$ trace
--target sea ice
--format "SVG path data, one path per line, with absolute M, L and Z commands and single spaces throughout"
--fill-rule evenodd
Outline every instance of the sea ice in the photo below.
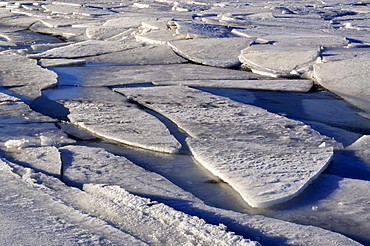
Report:
M 172 49 L 167 46 L 163 45 L 158 46 L 152 45 L 145 45 L 141 46 L 135 47 L 134 48 L 107 54 L 88 57 L 86 59 L 87 62 L 104 63 L 112 64 L 135 65 L 161 65 L 170 64 L 187 63 L 187 60 L 175 54 Z
M 183 21 L 174 21 L 174 24 L 177 26 L 176 33 L 186 39 L 193 38 L 226 38 L 234 35 L 231 34 L 231 29 L 226 26 L 220 25 L 216 25 L 199 23 Z
M 369 70 L 370 62 L 370 57 L 366 58 L 356 58 L 315 64 L 314 69 L 314 77 L 318 82 L 322 86 L 341 97 L 352 104 L 366 111 L 370 111 L 370 93 L 368 85 Z
M 265 207 L 286 201 L 297 195 L 325 169 L 331 159 L 333 152 L 333 146 L 339 146 L 334 140 L 321 135 L 302 123 L 273 114 L 256 107 L 235 102 L 228 99 L 185 87 L 175 87 L 129 88 L 115 88 L 116 91 L 165 116 L 175 123 L 191 137 L 187 139 L 187 143 L 195 158 L 198 161 L 214 174 L 231 185 L 252 207 Z
M 63 105 L 71 111 L 68 117 L 71 122 L 89 131 L 98 136 L 114 141 L 150 150 L 171 153 L 175 153 L 180 150 L 181 144 L 171 134 L 165 125 L 155 117 L 141 109 L 135 104 L 127 102 L 125 98 L 119 99 L 113 97 L 109 100 L 108 98 L 104 99 L 93 98 L 87 99 L 77 99 L 65 101 Z
M 114 155 L 101 148 L 88 147 L 84 146 L 66 146 L 59 149 L 62 155 L 63 163 L 63 181 L 68 184 L 73 186 L 82 187 L 82 185 L 91 183 L 98 184 L 102 183 L 110 185 L 118 185 L 131 193 L 148 197 L 152 197 L 160 201 L 172 199 L 185 202 L 202 202 L 190 193 L 186 192 L 163 177 L 153 172 L 150 172 L 136 165 L 124 157 Z
M 49 175 L 56 176 L 54 177 L 61 178 L 61 170 L 62 164 L 59 151 L 56 147 L 52 146 L 42 147 L 37 147 L 25 146 L 20 149 L 8 148 L 6 153 L 6 157 L 13 159 L 13 161 L 21 164 L 22 166 L 29 167 L 37 171 L 40 171 Z M 6 145 L 10 140 L 5 143 Z
M 22 167 L 0 158 L 0 169 L 1 195 L 2 199 L 0 205 L 2 211 L 0 215 L 2 223 L 0 234 L 0 243 L 6 245 L 10 245 L 16 242 L 20 242 L 30 245 L 77 245 L 81 244 L 86 245 L 118 245 L 124 242 L 130 245 L 148 245 L 148 244 L 94 216 L 88 214 L 77 208 L 78 199 L 82 204 L 85 200 L 87 204 L 95 201 L 92 196 L 75 188 L 69 187 L 62 183 L 59 179 L 40 173 L 33 172 L 32 169 Z M 73 206 L 71 201 L 75 202 Z
M 69 66 L 80 65 L 84 65 L 86 64 L 86 60 L 84 59 L 40 59 L 39 61 L 39 65 L 42 67 L 47 68 L 52 67 Z
M 266 45 L 253 45 L 243 50 L 242 51 L 239 57 L 241 62 L 248 67 L 254 72 L 258 74 L 274 77 L 311 77 L 307 75 L 312 69 L 312 67 L 320 55 L 320 47 L 283 46 L 279 45 Z
M 230 38 L 226 39 L 220 38 L 208 38 L 206 39 L 196 39 L 173 41 L 168 42 L 169 46 L 177 53 L 186 58 L 196 63 L 213 66 L 220 67 L 233 67 L 240 66 L 240 62 L 238 57 L 243 49 L 247 48 L 250 44 L 254 42 L 254 39 L 246 38 Z
M 21 140 L 21 142 L 27 142 L 27 146 L 42 146 L 42 142 L 40 136 L 43 136 L 53 140 L 57 145 L 62 145 L 75 143 L 75 140 L 70 139 L 67 135 L 56 127 L 54 123 L 47 123 L 39 122 L 37 123 L 26 123 L 28 124 L 20 123 L 15 123 L 11 124 L 5 123 L 0 123 L 0 127 L 2 130 L 0 133 L 0 149 L 4 149 L 4 144 L 9 140 L 14 140 L 16 141 Z
M 248 79 L 243 80 L 195 80 L 173 81 L 162 81 L 152 82 L 152 84 L 165 86 L 172 85 L 180 85 L 193 87 L 204 88 L 218 88 L 241 89 L 264 90 L 279 91 L 302 92 L 308 92 L 312 88 L 313 84 L 311 80 L 277 79 Z
M 52 59 L 57 58 L 81 58 L 91 56 L 104 54 L 111 53 L 124 50 L 130 48 L 131 48 L 123 42 L 109 41 L 93 40 L 90 40 L 71 44 L 67 46 L 55 48 L 41 53 L 33 54 L 28 55 L 29 58 L 33 58 L 37 59 L 44 58 Z
M 37 65 L 37 61 L 30 59 L 20 55 L 10 54 L 6 54 L 0 53 L 0 84 L 5 87 L 9 87 L 9 91 L 10 90 L 20 95 L 25 96 L 29 98 L 34 99 L 41 96 L 41 90 L 53 87 L 57 84 L 57 76 L 54 72 L 44 69 Z
M 53 70 L 67 75 L 70 74 L 79 77 L 78 81 L 71 80 L 61 81 L 60 80 L 59 85 L 76 85 L 88 87 L 114 86 L 119 85 L 145 83 L 164 81 L 204 80 L 244 80 L 261 78 L 261 76 L 246 71 L 242 71 L 192 64 L 172 64 L 168 65 L 146 66 L 113 66 L 91 67 L 74 68 L 72 69 L 60 68 Z
M 182 245 L 190 243 L 196 243 L 202 245 L 260 245 L 258 242 L 245 239 L 242 237 L 226 231 L 226 227 L 222 225 L 217 226 L 207 223 L 203 220 L 195 216 L 192 216 L 174 209 L 161 203 L 157 203 L 145 198 L 133 195 L 118 186 L 113 186 L 97 184 L 85 184 L 83 190 L 95 196 L 98 203 L 93 203 L 96 210 L 103 211 L 117 222 L 125 218 L 125 221 L 129 220 L 131 224 L 125 223 L 125 230 L 153 244 L 164 245 Z
M 0 91 L 0 123 L 25 123 L 48 122 L 55 122 L 55 120 L 49 117 L 43 115 L 34 111 L 27 105 L 19 99 L 13 96 L 8 95 Z

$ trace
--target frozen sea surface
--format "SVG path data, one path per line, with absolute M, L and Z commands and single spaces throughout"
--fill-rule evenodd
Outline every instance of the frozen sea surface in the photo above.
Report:
M 370 55 L 369 21 L 370 3 L 354 1 L 315 1 L 297 2 L 275 1 L 230 1 L 226 2 L 196 1 L 73 1 L 0 1 L 0 135 L 1 217 L 3 222 L 0 240 L 2 244 L 57 245 L 289 245 L 370 245 L 370 198 L 368 190 L 370 179 L 369 137 L 370 133 L 368 70 Z

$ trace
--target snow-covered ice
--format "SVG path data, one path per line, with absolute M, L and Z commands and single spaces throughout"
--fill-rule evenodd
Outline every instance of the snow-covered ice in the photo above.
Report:
M 370 45 L 369 2 L 335 0 L 281 1 L 243 0 L 222 2 L 177 0 L 101 1 L 81 0 L 41 1 L 0 1 L 0 141 L 1 213 L 0 243 L 6 245 L 20 244 L 39 245 L 260 245 L 350 245 L 369 244 L 369 152 L 370 123 L 368 93 L 368 72 Z
M 27 58 L 21 55 L 13 54 L 9 54 L 2 52 L 4 53 L 0 53 L 0 65 L 2 73 L 0 75 L 0 84 L 5 87 L 11 87 L 8 89 L 22 96 L 29 97 L 27 98 L 35 99 L 41 96 L 41 90 L 55 86 L 56 86 L 57 82 L 57 76 L 54 72 L 44 69 L 37 65 L 37 61 Z
M 102 99 L 93 97 L 82 100 L 78 98 L 74 100 L 69 100 L 64 102 L 64 106 L 69 109 L 70 113 L 68 117 L 72 123 L 81 127 L 100 137 L 141 148 L 168 153 L 176 153 L 181 149 L 181 145 L 169 131 L 165 125 L 157 118 L 141 109 L 136 105 L 128 102 L 126 98 L 116 95 L 111 96 L 108 92 L 107 97 Z M 157 133 L 154 136 L 152 130 Z

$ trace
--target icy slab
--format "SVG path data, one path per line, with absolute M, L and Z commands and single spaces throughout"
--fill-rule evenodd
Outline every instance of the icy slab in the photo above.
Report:
M 4 93 L 0 92 L 0 123 L 24 123 L 47 122 L 54 122 L 55 120 L 49 117 L 45 116 L 30 109 L 28 105 L 27 105 L 19 99 L 13 96 L 8 95 Z
M 274 45 L 293 46 L 310 46 L 315 48 L 319 46 L 324 47 L 345 47 L 348 45 L 349 41 L 345 38 L 341 36 L 332 35 L 324 34 L 318 35 L 320 34 L 312 34 L 306 33 L 308 34 L 295 34 L 294 36 L 280 35 L 268 35 L 259 37 L 259 42 L 273 43 Z
M 45 43 L 58 43 L 62 42 L 59 38 L 51 36 L 32 32 L 28 30 L 24 30 L 23 28 L 18 28 L 14 30 L 10 30 L 6 28 L 0 28 L 0 37 L 1 37 L 5 39 L 9 42 L 19 45 L 24 44 L 33 44 L 42 42 Z
M 137 41 L 156 45 L 163 45 L 167 43 L 168 42 L 176 40 L 185 39 L 181 36 L 177 35 L 175 30 L 151 30 L 153 31 L 142 33 L 136 34 L 135 37 Z
M 223 225 L 216 226 L 207 223 L 203 220 L 195 216 L 191 216 L 185 213 L 176 210 L 163 204 L 154 202 L 148 199 L 133 195 L 118 186 L 110 186 L 98 184 L 86 184 L 83 189 L 89 193 L 96 196 L 100 202 L 100 207 L 106 207 L 106 211 L 116 218 L 124 218 L 132 223 L 131 228 L 126 228 L 129 232 L 142 238 L 153 244 L 168 245 L 183 245 L 190 242 L 202 245 L 253 245 L 255 246 L 260 245 L 258 242 L 249 240 L 226 231 Z
M 370 92 L 368 84 L 368 80 L 370 73 L 368 68 L 370 65 L 370 58 L 356 58 L 354 59 L 350 59 L 325 63 L 319 63 L 315 65 L 313 74 L 318 83 L 327 89 L 341 97 L 350 103 L 366 111 L 370 111 Z
M 89 39 L 96 40 L 108 40 L 127 31 L 131 31 L 130 30 L 129 28 L 122 28 L 114 26 L 90 26 L 92 27 L 87 27 L 86 32 L 86 34 Z
M 130 48 L 123 42 L 108 41 L 94 40 L 85 41 L 76 43 L 67 46 L 55 48 L 41 53 L 28 55 L 28 57 L 37 59 L 44 58 L 54 59 L 55 58 L 80 58 L 97 55 L 111 53 L 124 50 Z
M 55 86 L 57 83 L 57 76 L 54 72 L 44 69 L 37 65 L 37 61 L 30 59 L 20 55 L 6 54 L 0 54 L 0 84 L 6 87 L 10 87 L 9 90 L 26 97 L 34 99 L 41 96 L 41 90 L 49 88 Z
M 56 14 L 77 15 L 89 17 L 91 16 L 94 17 L 112 14 L 112 12 L 106 9 L 100 8 L 95 8 L 87 6 L 83 6 L 79 4 L 72 4 L 60 2 L 53 2 L 55 3 L 42 5 L 42 6 L 45 10 L 51 14 Z
M 15 162 L 19 163 L 24 166 L 32 168 L 35 170 L 40 171 L 58 178 L 60 178 L 61 172 L 62 163 L 59 152 L 57 148 L 53 146 L 46 146 L 42 147 L 29 147 L 20 149 L 16 148 L 7 148 L 7 157 L 11 157 Z
M 67 135 L 56 127 L 54 123 L 46 123 L 10 124 L 2 124 L 1 122 L 0 127 L 2 130 L 0 133 L 0 149 L 18 148 L 17 144 L 10 145 L 11 141 L 22 145 L 18 147 L 26 147 L 41 146 L 45 145 L 45 141 L 49 142 L 47 143 L 53 142 L 53 145 L 60 145 L 71 144 L 75 143 L 75 140 L 69 139 Z
M 86 36 L 86 27 L 75 27 L 65 26 L 52 28 L 40 21 L 36 21 L 29 29 L 32 31 L 36 33 L 42 33 L 54 36 L 58 36 L 62 38 L 63 39 L 71 41 L 85 41 L 89 39 Z
M 174 53 L 171 48 L 164 45 L 158 46 L 149 45 L 145 46 L 141 46 L 126 50 L 102 55 L 85 58 L 89 62 L 117 64 L 142 65 L 160 65 L 173 64 L 184 63 L 188 62 L 187 60 Z
M 213 66 L 220 67 L 235 67 L 240 65 L 239 56 L 241 51 L 249 46 L 254 42 L 254 39 L 242 38 L 229 38 L 225 39 L 221 38 L 210 38 L 206 39 L 192 39 L 188 40 L 172 41 L 168 43 L 171 48 L 177 53 L 186 58 L 196 63 Z
M 175 153 L 180 150 L 181 145 L 171 134 L 165 125 L 155 117 L 141 109 L 137 105 L 127 102 L 122 96 L 122 100 L 112 101 L 115 99 L 107 100 L 92 99 L 78 100 L 71 100 L 64 102 L 64 106 L 70 110 L 68 117 L 70 121 L 80 127 L 89 131 L 98 136 L 114 141 L 150 150 L 171 153 Z
M 173 81 L 196 80 L 244 80 L 261 78 L 261 77 L 250 72 L 205 66 L 190 64 L 171 64 L 169 65 L 145 66 L 110 66 L 74 68 L 73 69 L 61 68 L 55 69 L 58 73 L 62 73 L 66 75 L 72 75 L 72 77 L 78 77 L 78 81 L 72 80 L 60 81 L 59 85 L 76 85 L 93 87 L 110 86 L 129 84 L 148 83 L 162 81 Z
M 80 65 L 84 65 L 86 64 L 86 60 L 84 59 L 40 59 L 39 61 L 39 65 L 42 67 L 47 68 L 51 67 L 70 66 Z
M 258 74 L 265 75 L 272 77 L 310 77 L 306 75 L 312 70 L 312 66 L 316 61 L 320 54 L 320 48 L 318 47 L 283 46 L 275 45 L 252 45 L 242 51 L 239 57 L 240 61 L 246 66 L 252 69 L 252 71 Z
M 187 39 L 192 38 L 226 38 L 232 36 L 231 31 L 231 29 L 226 26 L 220 25 L 216 25 L 199 23 L 183 21 L 174 21 L 174 24 L 177 26 L 176 33 Z
M 286 201 L 299 194 L 326 168 L 333 154 L 333 146 L 338 145 L 335 141 L 318 133 L 303 123 L 285 118 L 256 107 L 235 102 L 228 99 L 185 87 L 175 87 L 133 88 L 117 88 L 116 91 L 165 116 L 175 123 L 189 135 L 187 142 L 196 160 L 217 176 L 231 185 L 252 207 L 265 207 Z
M 154 85 L 168 86 L 169 85 L 178 85 L 194 87 L 203 88 L 219 88 L 240 89 L 263 90 L 280 91 L 303 92 L 308 92 L 312 88 L 313 82 L 310 80 L 297 80 L 289 79 L 282 80 L 278 79 L 274 80 L 254 79 L 249 80 L 197 80 L 175 81 L 161 81 L 153 82 Z
M 322 62 L 327 63 L 327 62 L 344 60 L 358 58 L 370 58 L 370 49 L 369 47 L 367 48 L 334 48 L 324 49 L 322 52 Z
M 143 195 L 147 197 L 154 197 L 161 200 L 181 200 L 184 202 L 200 202 L 200 200 L 189 193 L 184 191 L 163 177 L 155 173 L 146 170 L 136 165 L 124 157 L 114 155 L 101 148 L 88 147 L 82 146 L 66 146 L 60 149 L 64 162 L 63 181 L 74 186 L 80 186 L 91 183 L 97 184 L 102 183 L 110 185 L 118 185 L 131 193 Z

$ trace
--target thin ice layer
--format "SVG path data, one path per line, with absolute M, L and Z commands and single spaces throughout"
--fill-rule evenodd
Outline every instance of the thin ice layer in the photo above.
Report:
M 318 133 L 303 123 L 285 118 L 256 107 L 235 102 L 228 99 L 185 87 L 172 87 L 140 88 L 120 88 L 115 90 L 162 114 L 174 122 L 187 133 L 191 136 L 187 141 L 194 156 L 201 164 L 235 188 L 252 207 L 265 207 L 286 201 L 302 192 L 304 188 L 322 172 L 328 164 L 333 154 L 333 146 L 337 145 L 335 141 Z
M 89 131 L 98 136 L 114 141 L 146 149 L 169 153 L 177 153 L 182 146 L 174 137 L 160 120 L 141 109 L 136 105 L 123 100 L 114 101 L 94 100 L 87 100 L 73 100 L 67 101 L 63 104 L 71 111 L 68 117 L 71 122 Z

